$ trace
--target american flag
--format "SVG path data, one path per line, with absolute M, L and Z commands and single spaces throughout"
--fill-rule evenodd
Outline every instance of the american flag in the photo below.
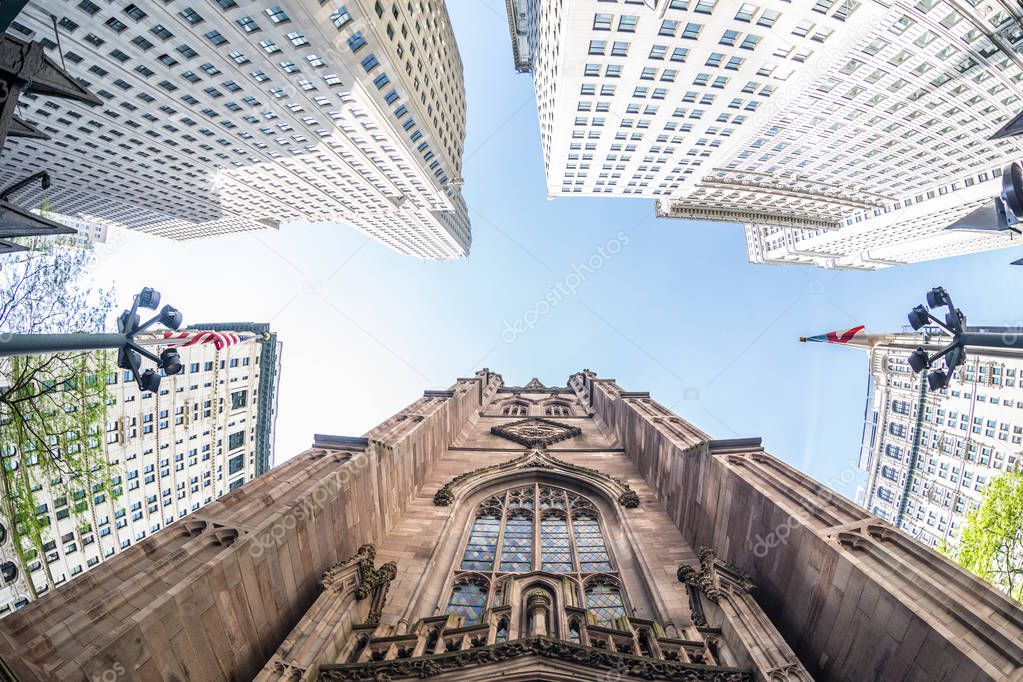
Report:
M 819 342 L 841 344 L 846 344 L 864 332 L 865 327 L 861 325 L 856 327 L 844 330 L 829 332 L 821 335 L 805 337 L 800 337 L 800 341 L 805 342 Z
M 202 331 L 184 331 L 180 332 L 170 331 L 164 331 L 163 340 L 177 346 L 192 346 L 212 343 L 218 351 L 257 337 L 250 334 L 240 334 L 232 332 Z

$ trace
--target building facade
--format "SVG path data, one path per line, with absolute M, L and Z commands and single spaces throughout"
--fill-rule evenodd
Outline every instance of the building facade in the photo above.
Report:
M 956 372 L 948 388 L 933 392 L 927 389 L 926 378 L 913 373 L 906 360 L 918 346 L 938 351 L 949 341 L 937 327 L 928 333 L 905 333 L 886 335 L 882 342 L 868 347 L 870 376 L 860 466 L 869 476 L 858 500 L 871 511 L 931 547 L 943 542 L 955 546 L 967 513 L 979 506 L 985 484 L 1008 469 L 1020 468 L 1023 449 L 1023 352 L 1011 349 L 970 348 L 965 365 Z
M 49 170 L 54 184 L 47 190 L 24 190 L 24 205 L 45 200 L 54 211 L 96 219 L 175 239 L 191 239 L 232 232 L 273 228 L 283 221 L 346 222 L 399 252 L 425 258 L 456 258 L 468 254 L 471 240 L 467 210 L 460 192 L 466 106 L 461 62 L 443 0 L 256 3 L 249 0 L 220 0 L 210 3 L 110 3 L 45 1 L 29 3 L 9 29 L 17 38 L 42 41 L 50 53 L 105 103 L 100 108 L 27 94 L 21 99 L 22 114 L 53 139 L 12 138 L 3 152 L 0 181 L 7 184 L 36 171 Z M 60 54 L 50 15 L 57 15 Z
M 60 588 L 0 623 L 0 671 L 9 679 L 76 679 L 115 675 L 118 679 L 395 680 L 508 680 L 629 679 L 731 682 L 825 680 L 1003 680 L 1023 678 L 1023 611 L 999 593 L 893 527 L 764 452 L 758 439 L 714 440 L 649 398 L 584 369 L 558 388 L 533 380 L 522 386 L 506 386 L 500 376 L 485 369 L 442 390 L 433 390 L 361 437 L 316 435 L 312 448 L 92 570 L 75 588 Z
M 819 267 L 870 269 L 1010 246 L 1009 235 L 943 230 L 1000 193 L 1001 168 L 1020 157 L 1023 145 L 1018 138 L 988 139 L 1023 108 L 1023 13 L 1016 4 L 985 0 L 954 6 L 940 0 L 881 2 L 874 0 L 633 0 L 548 3 L 537 0 L 507 0 L 516 68 L 533 73 L 549 196 L 641 196 L 656 199 L 658 216 L 744 224 L 749 259 L 755 263 L 815 265 Z
M 56 222 L 76 230 L 75 234 L 59 238 L 61 243 L 89 250 L 97 249 L 99 244 L 106 244 L 110 225 L 102 221 L 83 219 L 79 217 L 45 212 L 45 217 Z
M 75 474 L 61 473 L 60 479 L 47 481 L 32 473 L 34 520 L 45 528 L 39 548 L 19 536 L 9 510 L 0 515 L 0 619 L 8 615 L 96 567 L 270 469 L 280 365 L 280 344 L 266 323 L 218 323 L 191 327 L 195 329 L 248 332 L 260 337 L 218 350 L 212 343 L 182 348 L 183 373 L 163 377 L 158 393 L 140 391 L 130 372 L 119 370 L 107 377 L 107 414 L 102 436 L 113 485 L 93 488 L 74 485 Z M 5 492 L 18 488 L 14 481 L 22 468 L 32 469 L 37 459 L 9 443 L 0 443 L 5 475 Z M 18 553 L 13 544 L 20 541 L 26 552 Z

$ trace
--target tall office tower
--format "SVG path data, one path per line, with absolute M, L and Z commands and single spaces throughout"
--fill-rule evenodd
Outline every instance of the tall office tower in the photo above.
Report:
M 654 197 L 658 216 L 744 224 L 749 260 L 759 263 L 816 265 L 820 267 L 870 269 L 1013 245 L 1007 236 L 944 229 L 999 194 L 1002 167 L 1023 155 L 1020 138 L 987 139 L 1023 109 L 1023 14 L 1017 4 L 986 0 L 950 4 L 941 0 L 882 2 L 878 0 L 628 0 L 549 3 L 538 0 L 507 0 L 516 68 L 533 73 L 549 195 Z
M 933 392 L 927 389 L 926 376 L 913 374 L 907 358 L 919 346 L 934 353 L 950 341 L 940 328 L 932 327 L 921 331 L 879 335 L 858 335 L 843 344 L 866 350 L 869 356 L 869 383 L 859 467 L 867 473 L 866 485 L 857 492 L 858 501 L 875 514 L 932 547 L 941 541 L 955 545 L 968 512 L 979 505 L 985 484 L 1008 469 L 1020 467 L 1023 448 L 1023 350 L 970 347 L 965 364 L 956 372 L 948 388 Z M 973 331 L 1019 333 L 1012 329 L 986 328 Z
M 808 682 L 812 680 L 1017 680 L 1023 671 L 1023 609 L 986 584 L 861 508 L 763 451 L 759 439 L 714 440 L 648 397 L 584 369 L 561 386 L 505 384 L 500 375 L 484 370 L 423 396 L 361 437 L 317 435 L 308 450 L 99 567 L 76 589 L 59 589 L 0 623 L 0 666 L 13 680 L 88 679 L 313 681 L 668 680 L 699 682 Z
M 49 190 L 23 189 L 21 204 L 45 201 L 57 212 L 111 221 L 127 227 L 178 240 L 278 226 L 281 221 L 336 221 L 348 223 L 401 253 L 427 258 L 456 258 L 468 254 L 471 240 L 467 209 L 460 192 L 466 105 L 461 62 L 443 0 L 255 3 L 247 0 L 143 3 L 41 0 L 28 4 L 9 31 L 19 39 L 40 41 L 105 103 L 98 107 L 28 95 L 21 98 L 21 114 L 53 139 L 11 138 L 0 160 L 0 185 L 46 169 L 54 181 Z M 57 15 L 57 37 L 49 14 Z
M 186 516 L 268 470 L 271 464 L 281 352 L 277 337 L 265 323 L 214 323 L 189 328 L 235 333 L 252 339 L 218 349 L 213 342 L 179 348 L 184 372 L 163 378 L 158 393 L 141 392 L 130 373 L 118 370 L 106 377 L 106 409 L 104 423 L 88 424 L 62 447 L 80 449 L 90 437 L 106 443 L 102 450 L 109 465 L 110 485 L 80 483 L 74 470 L 56 472 L 43 468 L 37 448 L 2 441 L 4 490 L 9 496 L 0 514 L 0 617 L 4 617 Z M 70 454 L 58 449 L 55 456 L 69 460 Z M 42 529 L 34 541 L 29 527 Z M 21 499 L 30 488 L 31 500 Z M 20 541 L 23 551 L 14 548 Z

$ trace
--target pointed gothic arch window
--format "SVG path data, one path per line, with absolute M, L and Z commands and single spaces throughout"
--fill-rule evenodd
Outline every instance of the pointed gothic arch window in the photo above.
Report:
M 503 576 L 541 570 L 571 578 L 566 584 L 586 585 L 576 597 L 591 613 L 596 622 L 607 625 L 626 613 L 623 593 L 615 564 L 606 543 L 600 514 L 593 502 L 578 493 L 550 485 L 536 483 L 511 487 L 491 495 L 479 504 L 467 530 L 460 561 L 451 580 L 452 590 L 446 613 L 464 616 L 466 626 L 482 622 L 486 609 L 499 606 L 508 600 L 502 594 Z M 565 636 L 580 638 L 581 624 L 577 624 L 575 635 L 570 627 Z
M 529 405 L 526 403 L 517 401 L 508 404 L 503 407 L 502 412 L 503 416 L 528 416 L 529 410 Z
M 487 583 L 483 578 L 476 576 L 463 577 L 453 585 L 446 613 L 463 617 L 465 626 L 480 623 L 486 604 L 488 589 Z
M 571 408 L 565 403 L 555 401 L 544 406 L 544 412 L 545 416 L 558 417 L 563 417 L 571 415 Z
M 598 625 L 608 627 L 614 624 L 615 620 L 625 615 L 625 609 L 620 587 L 614 580 L 602 575 L 587 582 L 585 589 L 585 606 Z

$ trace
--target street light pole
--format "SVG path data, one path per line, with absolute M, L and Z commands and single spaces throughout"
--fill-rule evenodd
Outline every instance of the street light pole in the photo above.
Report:
M 926 369 L 932 368 L 939 359 L 944 359 L 945 369 L 932 369 L 927 375 L 928 387 L 933 391 L 947 387 L 954 372 L 966 360 L 966 347 L 1013 348 L 1023 349 L 1023 332 L 989 333 L 968 331 L 965 325 L 965 315 L 953 304 L 950 296 L 944 288 L 936 287 L 927 293 L 927 305 L 917 305 L 908 315 L 909 324 L 917 331 L 932 322 L 952 336 L 952 342 L 932 356 L 923 347 L 919 347 L 908 357 L 908 362 L 914 373 L 919 373 Z M 944 321 L 938 319 L 928 308 L 935 310 L 948 307 Z
M 135 335 L 157 323 L 176 331 L 182 324 L 182 314 L 174 307 L 166 304 L 154 317 L 141 324 L 138 308 L 156 309 L 160 301 L 160 293 L 146 286 L 134 299 L 130 310 L 124 310 L 117 320 L 118 333 L 78 334 L 0 334 L 0 357 L 46 354 L 107 349 L 118 349 L 118 366 L 131 372 L 141 390 L 155 392 L 160 386 L 160 374 L 150 368 L 139 373 L 142 355 L 151 360 L 168 375 L 178 374 L 182 368 L 178 351 L 171 347 L 165 348 L 159 356 L 147 350 L 135 341 Z
M 119 348 L 127 344 L 130 340 L 126 334 L 113 333 L 99 334 L 80 334 L 0 334 L 0 357 L 26 355 L 38 355 L 55 353 Z

